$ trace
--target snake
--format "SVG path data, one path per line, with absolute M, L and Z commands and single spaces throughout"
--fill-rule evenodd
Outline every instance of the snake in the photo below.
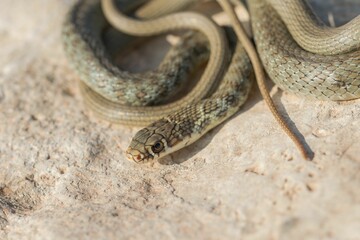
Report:
M 206 67 L 197 85 L 183 98 L 165 105 L 154 106 L 153 98 L 157 98 L 156 94 L 166 95 L 166 89 L 171 89 L 170 75 L 178 75 L 174 72 L 157 70 L 160 74 L 151 73 L 136 75 L 120 70 L 114 63 L 109 60 L 109 54 L 105 49 L 101 39 L 101 34 L 108 25 L 101 13 L 100 2 L 96 0 L 82 0 L 73 7 L 65 21 L 62 34 L 67 55 L 82 80 L 80 84 L 89 107 L 100 116 L 112 122 L 128 125 L 146 125 L 156 120 L 161 116 L 165 116 L 203 98 L 214 88 L 219 77 L 221 78 L 229 61 L 227 44 L 224 33 L 215 23 L 203 15 L 190 12 L 175 13 L 147 22 L 147 26 L 143 27 L 124 21 L 125 25 L 132 29 L 143 30 L 143 35 L 153 35 L 179 29 L 192 29 L 200 31 L 208 38 L 211 51 Z M 124 8 L 131 10 L 132 5 L 139 1 L 119 1 Z M 165 59 L 165 65 L 172 69 L 177 68 L 171 59 Z M 145 79 L 142 84 L 138 81 Z
M 337 28 L 330 28 L 326 26 L 316 17 L 311 9 L 305 2 L 289 0 L 282 1 L 270 0 L 265 1 L 259 0 L 250 0 L 249 5 L 252 21 L 252 26 L 258 53 L 269 76 L 280 88 L 299 96 L 313 99 L 339 101 L 356 99 L 360 97 L 360 15 L 350 22 Z
M 80 77 L 79 85 L 86 105 L 99 116 L 112 122 L 130 125 L 148 125 L 135 134 L 126 152 L 127 158 L 137 163 L 143 163 L 156 160 L 193 143 L 207 132 L 224 121 L 237 112 L 247 99 L 253 74 L 252 61 L 256 76 L 260 70 L 239 41 L 229 49 L 229 34 L 225 35 L 223 30 L 205 16 L 190 12 L 176 12 L 184 6 L 191 4 L 190 0 L 176 0 L 175 7 L 166 7 L 163 0 L 153 0 L 154 4 L 160 1 L 163 7 L 154 7 L 142 8 L 137 13 L 133 11 L 140 1 L 120 1 L 117 9 L 111 0 L 105 0 L 101 3 L 107 19 L 103 16 L 98 0 L 82 0 L 71 9 L 65 21 L 62 34 L 65 50 L 70 61 Z M 348 100 L 360 97 L 359 16 L 340 28 L 329 28 L 323 25 L 312 12 L 308 5 L 300 1 L 252 0 L 248 2 L 251 15 L 255 43 L 263 65 L 270 78 L 283 89 L 302 96 L 324 100 Z M 136 74 L 122 70 L 112 61 L 101 36 L 109 26 L 109 22 L 122 32 L 120 37 L 126 42 L 128 35 L 149 36 L 164 33 L 172 30 L 191 29 L 201 33 L 191 33 L 187 40 L 182 40 L 182 46 L 171 49 L 157 69 L 146 73 Z M 167 96 L 192 69 L 189 65 L 208 54 L 208 58 L 205 70 L 196 86 L 184 97 L 170 103 L 157 105 L 157 98 Z M 318 43 L 324 48 L 311 43 L 314 36 L 323 40 Z M 198 59 L 188 56 L 187 52 L 198 52 Z M 164 91 L 150 90 L 149 82 L 159 89 Z M 230 4 L 225 0 L 219 0 L 220 5 L 225 6 Z M 154 99 L 146 91 L 158 94 Z M 240 40 L 243 33 L 236 31 Z M 347 44 L 341 44 L 344 38 Z M 140 83 L 142 79 L 146 79 L 145 83 Z M 304 23 L 300 28 L 297 23 Z M 293 37 L 294 31 L 298 35 Z M 198 47 L 202 48 L 199 54 Z M 177 62 L 173 59 L 182 59 Z M 301 10 L 301 14 L 296 13 Z

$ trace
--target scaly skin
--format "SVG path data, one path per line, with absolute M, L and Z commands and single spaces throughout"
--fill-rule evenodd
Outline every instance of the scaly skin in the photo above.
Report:
M 241 44 L 235 40 L 234 33 L 230 32 L 227 34 L 231 40 L 231 44 L 233 51 L 232 58 L 228 69 L 223 79 L 216 92 L 210 97 L 188 106 L 165 117 L 158 120 L 141 130 L 135 135 L 126 152 L 128 159 L 135 161 L 137 163 L 143 163 L 158 159 L 182 148 L 196 141 L 207 132 L 227 119 L 237 112 L 247 99 L 252 83 L 253 70 L 251 66 L 250 60 Z M 161 148 L 155 149 L 156 146 Z
M 355 99 L 360 97 L 360 53 L 359 46 L 360 38 L 349 41 L 355 37 L 340 34 L 340 37 L 332 36 L 332 43 L 340 38 L 347 42 L 355 42 L 351 49 L 355 44 L 355 50 L 344 51 L 347 53 L 332 55 L 322 55 L 309 52 L 301 48 L 292 37 L 278 14 L 270 4 L 261 0 L 250 0 L 249 4 L 255 41 L 259 55 L 266 70 L 270 78 L 279 86 L 284 90 L 288 91 L 300 96 L 324 100 L 348 100 Z M 287 15 L 298 16 L 297 22 L 304 22 L 308 25 L 315 24 L 309 22 L 313 17 L 306 18 L 296 12 L 298 9 L 289 5 Z M 360 25 L 357 25 L 359 18 L 346 25 L 355 31 L 352 33 L 359 36 Z M 327 32 L 322 31 L 318 32 L 314 32 L 314 36 L 323 36 L 326 40 Z M 328 48 L 329 54 L 333 54 L 338 49 Z M 313 46 L 322 49 L 323 46 L 314 43 Z M 284 1 L 294 5 L 295 1 L 286 0 Z M 311 14 L 308 8 L 305 13 Z M 330 36 L 335 31 L 331 31 L 328 36 Z M 343 47 L 342 42 L 336 42 Z M 296 29 L 292 31 L 300 31 Z
M 227 42 L 225 38 L 223 30 L 208 18 L 200 14 L 189 12 L 171 14 L 154 20 L 141 22 L 125 18 L 123 22 L 130 30 L 137 29 L 144 36 L 159 34 L 174 30 L 188 29 L 197 30 L 203 33 L 209 42 L 210 54 L 205 70 L 197 85 L 185 97 L 170 103 L 157 106 L 152 106 L 156 102 L 157 94 L 161 97 L 176 88 L 167 73 L 160 69 L 142 76 L 138 76 L 120 70 L 109 61 L 105 48 L 101 46 L 100 35 L 106 25 L 100 23 L 105 21 L 99 9 L 99 1 L 95 0 L 79 1 L 70 13 L 65 21 L 63 33 L 64 44 L 68 57 L 78 72 L 82 81 L 80 85 L 90 108 L 100 116 L 112 122 L 130 125 L 145 125 L 182 108 L 207 96 L 217 81 L 222 77 L 229 59 Z M 187 64 L 174 65 L 175 62 L 181 63 L 182 61 L 174 61 L 167 58 L 162 66 L 166 66 L 170 69 L 176 69 L 181 72 L 183 68 L 188 68 Z M 143 85 L 138 83 L 141 79 L 147 82 Z M 165 93 L 158 94 L 159 90 L 165 89 Z M 135 101 L 135 106 L 128 106 Z M 144 101 L 146 106 L 141 106 Z M 131 4 L 135 1 L 127 1 Z M 174 57 L 175 60 L 182 58 Z M 145 27 L 140 27 L 145 23 Z M 156 74 L 154 78 L 150 76 Z M 101 18 L 99 20 L 93 18 Z
M 240 43 L 236 46 L 229 69 L 225 70 L 227 49 L 222 32 L 209 21 L 197 15 L 182 13 L 145 21 L 133 20 L 118 12 L 112 4 L 112 0 L 103 0 L 102 4 L 108 19 L 114 26 L 124 32 L 135 35 L 146 36 L 165 32 L 172 29 L 186 28 L 197 29 L 204 33 L 209 41 L 210 59 L 204 74 L 194 89 L 181 100 L 161 106 L 131 107 L 126 105 L 135 100 L 129 98 L 123 103 L 120 97 L 132 95 L 139 98 L 140 82 L 128 83 L 129 88 L 111 82 L 122 81 L 119 75 L 134 79 L 134 75 L 121 71 L 108 60 L 108 56 L 91 40 L 98 39 L 102 28 L 98 27 L 93 36 L 89 36 L 89 31 L 80 32 L 91 25 L 74 10 L 72 15 L 86 21 L 74 21 L 73 17 L 65 24 L 64 37 L 70 58 L 79 71 L 83 81 L 80 85 L 86 102 L 91 109 L 103 118 L 113 122 L 134 125 L 143 125 L 152 122 L 149 126 L 141 130 L 136 134 L 127 151 L 128 158 L 138 163 L 142 163 L 162 157 L 195 141 L 211 129 L 225 120 L 237 111 L 246 99 L 251 85 L 249 79 L 252 74 L 250 61 Z M 298 95 L 325 100 L 348 100 L 360 97 L 360 89 L 359 18 L 344 26 L 336 29 L 324 27 L 303 2 L 288 0 L 281 1 L 273 0 L 250 0 L 249 4 L 257 49 L 266 70 L 273 81 L 285 90 L 293 92 Z M 176 69 L 167 64 L 171 58 L 167 57 L 161 65 L 166 67 L 137 77 L 153 79 L 154 73 L 158 74 L 154 79 L 161 78 L 166 70 L 182 77 L 186 75 L 182 70 L 178 75 Z M 165 10 L 158 10 L 162 15 L 169 9 L 176 11 L 177 6 L 190 4 L 192 0 L 187 0 L 183 3 L 179 0 L 171 7 L 164 6 L 164 1 L 157 0 Z M 254 66 L 259 85 L 264 86 L 263 81 L 264 76 L 258 61 L 251 57 Z M 217 81 L 224 70 L 226 74 L 217 91 L 209 96 L 208 90 L 212 90 L 212 83 Z M 190 62 L 181 64 L 186 57 L 180 57 L 181 50 L 173 50 L 173 59 L 180 59 L 178 69 L 182 69 L 182 66 L 190 66 Z M 139 11 L 142 17 L 157 15 L 150 7 Z M 275 116 L 277 114 L 268 94 L 264 94 L 264 87 L 260 88 Z M 225 6 L 230 7 L 228 0 L 218 0 L 228 14 L 232 14 Z M 294 40 L 284 25 L 283 21 L 290 26 L 289 30 L 294 36 Z M 245 34 L 241 31 L 236 31 L 241 40 Z M 167 91 L 162 95 L 166 95 L 172 91 L 172 87 L 166 87 Z M 168 85 L 178 82 L 176 77 Z M 152 81 L 155 87 L 160 85 L 157 81 Z M 281 125 L 284 125 L 280 117 L 276 116 Z M 235 29 L 240 30 L 235 26 L 239 22 L 233 21 Z M 245 43 L 245 48 L 249 52 L 249 45 Z M 297 138 L 290 135 L 296 143 Z M 97 0 L 89 0 L 92 2 L 97 4 Z M 159 100 L 152 100 L 151 105 Z M 88 9 L 86 4 L 80 6 Z M 303 155 L 307 157 L 305 152 L 302 148 Z M 192 25 L 196 21 L 199 25 Z M 74 48 L 74 44 L 81 47 Z M 166 81 L 159 81 L 166 85 Z M 98 26 L 98 22 L 92 25 Z

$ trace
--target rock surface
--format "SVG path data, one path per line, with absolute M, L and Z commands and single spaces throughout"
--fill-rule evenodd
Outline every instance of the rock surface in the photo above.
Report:
M 303 161 L 292 143 L 279 128 L 261 98 L 258 90 L 254 88 L 249 100 L 235 117 L 213 130 L 198 142 L 175 154 L 168 159 L 171 164 L 155 163 L 152 167 L 136 165 L 125 160 L 123 152 L 137 128 L 115 126 L 97 119 L 84 108 L 77 86 L 77 76 L 70 68 L 63 52 L 60 37 L 61 24 L 65 14 L 73 1 L 67 0 L 50 1 L 46 0 L 0 0 L 0 130 L 0 239 L 228 239 L 359 239 L 360 233 L 360 100 L 345 102 L 320 102 L 302 99 L 281 91 L 272 85 L 272 95 L 281 112 L 291 119 L 316 154 L 313 161 Z M 337 24 L 360 13 L 360 6 L 354 4 L 357 0 L 337 1 L 343 4 L 335 8 L 329 0 L 324 6 L 324 1 L 317 0 L 312 3 L 325 18 L 332 12 Z

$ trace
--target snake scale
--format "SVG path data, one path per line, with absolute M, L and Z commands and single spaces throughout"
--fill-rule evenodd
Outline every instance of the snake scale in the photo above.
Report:
M 233 33 L 226 33 L 213 22 L 200 14 L 187 12 L 173 13 L 197 0 L 176 0 L 172 1 L 154 0 L 140 8 L 137 7 L 145 1 L 122 0 L 117 2 L 122 14 L 112 4 L 112 0 L 102 0 L 103 7 L 113 18 L 106 13 L 107 21 L 101 10 L 99 0 L 80 0 L 72 9 L 66 19 L 63 29 L 63 41 L 68 58 L 80 76 L 80 88 L 86 103 L 99 116 L 112 122 L 133 125 L 148 125 L 135 135 L 127 151 L 127 157 L 138 163 L 144 163 L 169 154 L 194 142 L 208 131 L 237 112 L 248 96 L 253 72 L 250 60 L 241 44 L 232 38 Z M 359 16 L 340 28 L 328 28 L 319 21 L 303 1 L 251 0 L 249 6 L 256 46 L 265 69 L 272 80 L 283 89 L 302 96 L 326 100 L 348 100 L 360 97 L 360 58 L 359 49 L 360 37 Z M 146 36 L 165 33 L 171 30 L 188 29 L 196 30 L 185 34 L 180 43 L 172 47 L 157 68 L 152 71 L 141 73 L 130 73 L 120 69 L 113 61 L 111 54 L 106 48 L 103 37 L 105 31 L 110 27 L 108 21 L 123 33 L 118 33 L 120 43 L 123 47 L 133 40 L 129 35 Z M 198 63 L 207 61 L 207 65 L 198 83 L 185 97 L 167 104 L 163 101 L 189 77 Z M 221 5 L 228 4 L 226 0 L 218 0 Z M 130 18 L 123 14 L 133 14 Z M 255 67 L 255 75 L 260 70 Z

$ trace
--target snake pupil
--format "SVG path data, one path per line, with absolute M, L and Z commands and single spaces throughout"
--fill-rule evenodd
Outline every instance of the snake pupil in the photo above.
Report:
M 152 147 L 152 151 L 155 153 L 158 153 L 162 151 L 164 146 L 163 147 L 163 143 L 159 141 L 160 142 L 156 142 Z

